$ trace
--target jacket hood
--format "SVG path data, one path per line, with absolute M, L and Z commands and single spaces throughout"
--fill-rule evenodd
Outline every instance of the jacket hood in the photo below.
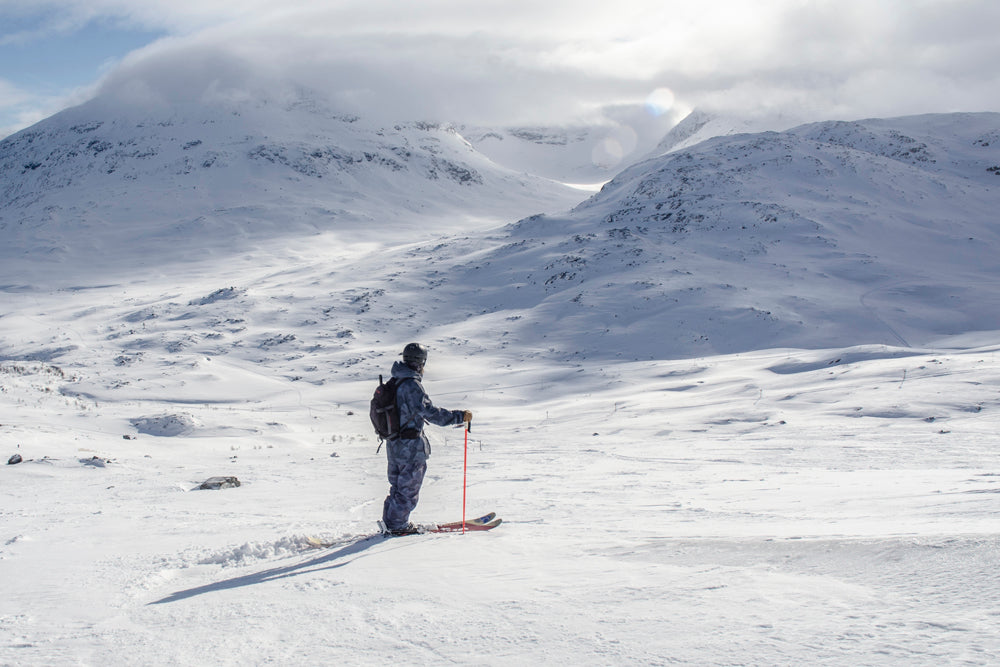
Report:
M 421 381 L 421 374 L 411 368 L 401 361 L 395 361 L 392 367 L 391 372 L 392 377 L 401 378 L 414 378 Z

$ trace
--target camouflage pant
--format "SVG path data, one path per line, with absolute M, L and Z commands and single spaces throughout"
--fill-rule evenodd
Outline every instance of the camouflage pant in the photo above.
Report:
M 390 484 L 390 490 L 383 507 L 383 522 L 389 530 L 398 530 L 404 528 L 409 522 L 409 516 L 417 504 L 421 487 L 427 467 L 424 443 L 419 440 L 400 440 L 389 442 L 387 446 L 388 464 L 388 480 Z

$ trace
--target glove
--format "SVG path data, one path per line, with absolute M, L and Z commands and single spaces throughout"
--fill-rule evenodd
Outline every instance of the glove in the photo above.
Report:
M 463 421 L 465 422 L 467 430 L 471 430 L 472 412 L 467 410 L 463 412 Z

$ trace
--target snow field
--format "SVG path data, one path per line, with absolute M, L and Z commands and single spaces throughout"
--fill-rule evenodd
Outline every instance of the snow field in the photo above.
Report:
M 4 468 L 5 535 L 0 563 L 11 583 L 3 611 L 5 663 L 111 662 L 125 646 L 141 663 L 348 661 L 371 665 L 389 655 L 404 664 L 557 662 L 649 664 L 763 662 L 930 664 L 945 660 L 985 665 L 996 649 L 997 540 L 994 527 L 1000 468 L 994 441 L 998 348 L 917 350 L 870 346 L 843 350 L 780 350 L 670 362 L 610 364 L 603 368 L 521 369 L 498 374 L 480 389 L 460 390 L 461 378 L 435 380 L 432 367 L 426 385 L 440 405 L 471 406 L 477 414 L 470 440 L 469 512 L 497 508 L 506 523 L 492 533 L 369 540 L 385 489 L 383 463 L 359 406 L 329 400 L 343 388 L 308 386 L 301 405 L 286 392 L 259 409 L 185 405 L 198 427 L 178 436 L 125 439 L 111 429 L 137 410 L 135 403 L 103 404 L 91 430 L 76 429 L 77 414 L 38 430 L 23 422 L 2 427 L 29 461 Z M 460 511 L 462 432 L 438 429 L 417 520 L 455 519 Z M 244 486 L 222 491 L 193 491 L 200 481 L 214 474 L 237 474 Z M 37 389 L 39 403 L 79 405 L 87 401 Z M 305 548 L 308 534 L 344 540 L 325 552 Z M 573 384 L 574 398 L 555 397 L 554 383 Z M 110 461 L 102 469 L 80 463 L 94 454 Z

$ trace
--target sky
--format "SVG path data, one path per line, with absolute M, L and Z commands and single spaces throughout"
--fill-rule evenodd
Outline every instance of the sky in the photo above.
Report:
M 488 125 L 569 124 L 594 121 L 625 107 L 643 106 L 649 114 L 680 116 L 695 108 L 751 115 L 780 113 L 808 120 L 903 115 L 928 112 L 1000 111 L 1000 3 L 990 0 L 709 0 L 697 3 L 671 0 L 545 0 L 243 0 L 0 0 L 0 137 L 97 95 L 123 103 L 157 105 L 315 91 L 344 112 L 395 120 L 429 120 Z

